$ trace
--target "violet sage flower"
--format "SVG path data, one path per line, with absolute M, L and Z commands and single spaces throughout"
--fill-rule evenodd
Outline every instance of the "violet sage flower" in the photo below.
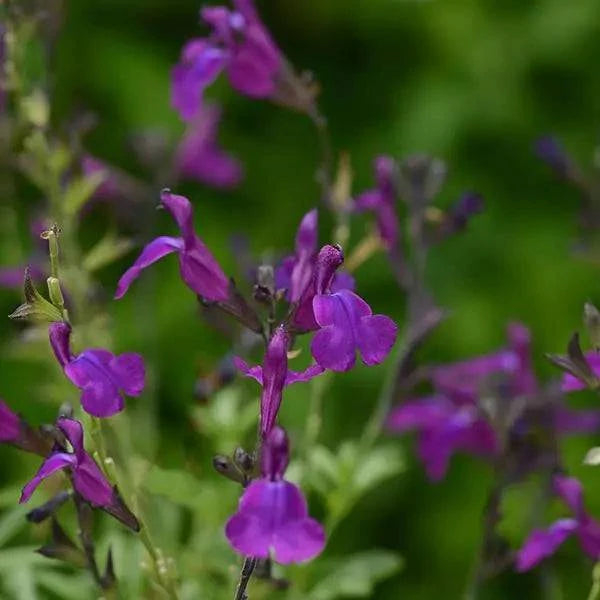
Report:
M 376 183 L 376 188 L 368 190 L 357 196 L 354 202 L 354 210 L 358 212 L 369 210 L 374 212 L 377 218 L 377 224 L 380 238 L 388 249 L 396 247 L 399 241 L 400 229 L 395 204 L 398 193 L 397 184 L 398 165 L 394 159 L 388 156 L 382 155 L 375 159 L 373 165 Z
M 373 315 L 370 307 L 365 301 L 352 291 L 345 289 L 333 292 L 331 287 L 334 274 L 343 261 L 343 252 L 339 246 L 326 245 L 319 251 L 311 285 L 304 293 L 294 319 L 294 324 L 299 324 L 307 329 L 318 329 L 311 343 L 311 352 L 317 363 L 324 368 L 336 371 L 347 371 L 355 365 L 356 351 L 360 352 L 363 362 L 368 365 L 380 364 L 387 356 L 396 341 L 397 327 L 389 317 L 382 315 Z
M 122 298 L 141 271 L 163 257 L 170 253 L 177 252 L 179 256 L 180 271 L 182 279 L 190 289 L 204 298 L 211 301 L 223 301 L 228 299 L 229 293 L 229 280 L 214 257 L 204 243 L 195 233 L 193 227 L 193 215 L 192 206 L 188 199 L 182 196 L 176 195 L 167 190 L 163 190 L 161 194 L 161 202 L 173 216 L 182 233 L 182 237 L 175 237 L 163 236 L 157 238 L 147 245 L 131 267 L 123 274 L 118 283 L 115 295 L 116 300 Z
M 100 200 L 114 200 L 122 198 L 125 195 L 123 187 L 113 167 L 110 166 L 101 160 L 89 154 L 85 154 L 81 160 L 81 169 L 83 174 L 88 177 L 100 177 L 101 181 L 94 191 L 94 198 Z
M 240 500 L 238 510 L 228 521 L 225 528 L 225 534 L 231 546 L 238 552 L 246 556 L 267 559 L 272 555 L 275 561 L 284 564 L 309 560 L 313 558 L 323 550 L 325 543 L 325 534 L 322 526 L 308 515 L 307 503 L 300 489 L 283 478 L 289 459 L 289 449 L 287 435 L 281 427 L 275 426 L 261 449 L 261 465 L 262 477 L 251 482 L 244 492 Z
M 210 26 L 211 32 L 207 38 L 196 38 L 188 42 L 183 48 L 179 62 L 173 69 L 171 75 L 171 103 L 183 119 L 188 121 L 196 117 L 201 106 L 204 89 L 214 81 L 222 71 L 226 71 L 232 87 L 242 94 L 255 98 L 271 98 L 277 90 L 277 81 L 283 65 L 283 58 L 266 28 L 259 18 L 252 0 L 233 0 L 234 11 L 224 6 L 204 7 L 201 11 L 202 20 Z
M 494 353 L 434 368 L 432 375 L 433 384 L 437 391 L 444 394 L 450 394 L 464 402 L 471 403 L 475 402 L 479 394 L 481 386 L 485 379 L 495 374 L 503 374 L 507 379 L 509 396 L 534 394 L 537 389 L 537 383 L 532 368 L 530 353 L 530 334 L 526 327 L 518 323 L 514 323 L 508 326 L 508 347 Z
M 288 370 L 287 354 L 289 343 L 289 335 L 284 326 L 280 325 L 275 331 L 269 342 L 264 358 L 262 366 L 249 367 L 245 361 L 238 357 L 233 357 L 236 368 L 245 375 L 254 379 L 262 386 L 260 413 L 260 432 L 263 439 L 267 438 L 274 426 L 282 400 L 283 388 L 296 382 L 306 382 L 322 373 L 325 369 L 318 364 L 310 366 L 302 372 Z
M 600 560 L 600 523 L 588 515 L 585 509 L 583 501 L 583 490 L 580 482 L 576 478 L 557 475 L 553 481 L 554 492 L 560 497 L 573 513 L 573 517 L 556 520 L 548 529 L 536 529 L 531 533 L 518 553 L 516 559 L 516 569 L 521 572 L 526 571 L 534 567 L 544 559 L 555 553 L 558 548 L 570 535 L 575 534 L 578 538 L 583 551 L 595 561 Z
M 445 476 L 451 456 L 456 450 L 483 456 L 492 456 L 497 453 L 499 446 L 495 433 L 476 406 L 456 404 L 442 394 L 431 397 L 406 401 L 393 409 L 387 419 L 387 429 L 395 433 L 404 433 L 411 430 L 419 430 L 418 454 L 424 464 L 427 475 L 433 481 L 439 481 Z
M 514 323 L 508 326 L 509 347 L 491 354 L 434 368 L 431 375 L 435 394 L 428 397 L 409 400 L 393 408 L 387 419 L 388 431 L 401 434 L 413 430 L 419 431 L 418 452 L 430 479 L 437 481 L 444 477 L 452 454 L 458 450 L 480 456 L 495 456 L 501 449 L 500 439 L 486 415 L 479 405 L 479 401 L 485 381 L 496 375 L 504 376 L 503 387 L 508 399 L 534 396 L 539 388 L 532 366 L 530 347 L 530 333 L 522 324 Z M 550 426 L 560 435 L 597 431 L 600 426 L 600 411 L 571 410 L 563 405 L 550 406 Z M 515 432 L 521 427 L 529 430 L 531 424 L 524 416 L 516 427 Z
M 220 116 L 220 109 L 214 105 L 204 105 L 189 126 L 177 149 L 175 157 L 175 164 L 178 171 L 184 176 L 218 188 L 232 188 L 239 184 L 243 176 L 243 171 L 240 162 L 222 150 L 217 143 L 217 135 Z
M 535 154 L 551 168 L 559 177 L 570 178 L 577 169 L 577 167 L 558 139 L 550 135 L 546 135 L 536 140 L 534 146 Z
M 295 252 L 282 260 L 275 272 L 276 289 L 286 289 L 288 301 L 295 303 L 299 301 L 312 280 L 317 258 L 318 230 L 318 209 L 313 209 L 304 215 L 297 230 L 295 241 Z M 344 289 L 354 289 L 354 279 L 348 272 L 336 272 L 331 283 L 331 288 L 334 292 Z
M 84 449 L 83 438 L 83 428 L 81 422 L 61 416 L 57 421 L 56 425 L 71 445 L 74 452 L 60 451 L 55 451 L 47 457 L 32 480 L 24 486 L 20 500 L 21 504 L 27 502 L 43 480 L 59 470 L 67 469 L 71 472 L 74 488 L 84 499 L 96 506 L 107 507 L 114 503 L 114 491 L 96 463 Z
M 116 356 L 106 349 L 87 349 L 77 355 L 72 354 L 70 344 L 71 328 L 69 324 L 62 322 L 54 322 L 49 327 L 49 337 L 53 351 L 65 374 L 73 384 L 82 390 L 81 399 L 82 408 L 91 415 L 98 417 L 109 417 L 124 409 L 123 395 L 140 396 L 145 384 L 145 369 L 142 357 L 135 353 L 127 353 Z

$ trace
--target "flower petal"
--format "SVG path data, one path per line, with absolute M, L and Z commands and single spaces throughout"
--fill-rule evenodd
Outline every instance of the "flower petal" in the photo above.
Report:
M 236 369 L 246 376 L 254 379 L 262 386 L 263 382 L 262 367 L 259 365 L 251 367 L 240 357 L 234 355 L 233 359 Z
M 293 384 L 299 382 L 307 382 L 311 380 L 315 377 L 323 373 L 325 370 L 320 364 L 314 364 L 309 366 L 309 367 L 302 371 L 294 371 L 288 370 L 287 375 L 285 381 L 285 386 Z
M 258 519 L 255 515 L 238 512 L 227 521 L 225 528 L 225 534 L 231 546 L 238 552 L 243 555 L 266 559 L 269 555 L 271 536 L 270 532 L 265 532 L 262 521 Z
M 73 479 L 74 487 L 81 496 L 93 504 L 99 506 L 109 506 L 113 501 L 113 491 L 111 486 L 94 460 L 85 452 L 83 457 L 73 471 Z
M 24 486 L 19 502 L 24 503 L 28 501 L 35 490 L 43 480 L 53 474 L 53 473 L 66 467 L 73 467 L 77 462 L 76 456 L 65 453 L 55 453 L 45 460 L 36 474 L 31 481 Z
M 175 160 L 179 172 L 188 177 L 216 187 L 225 188 L 231 188 L 239 183 L 243 175 L 241 164 L 234 158 L 222 150 L 217 144 L 217 135 L 220 116 L 220 111 L 215 105 L 204 105 L 197 116 L 188 129 L 177 150 Z
M 81 402 L 85 411 L 94 416 L 101 417 L 111 416 L 121 411 L 124 407 L 124 402 L 119 390 L 120 382 L 110 368 L 115 357 L 110 352 L 100 349 L 87 349 L 65 367 L 65 373 L 73 383 L 82 389 Z
M 383 203 L 383 199 L 381 194 L 379 190 L 375 189 L 371 189 L 364 192 L 356 197 L 354 203 L 354 210 L 359 211 L 369 210 L 373 210 L 379 207 Z
M 557 431 L 563 434 L 592 433 L 597 432 L 600 428 L 600 410 L 574 410 L 563 407 L 557 407 L 554 418 Z
M 556 550 L 566 539 L 571 534 L 577 530 L 579 524 L 573 519 L 563 519 L 555 522 L 548 530 L 534 530 L 527 539 L 517 555 L 517 559 L 516 569 L 520 572 L 526 571 L 534 567 L 545 558 L 553 554 Z
M 171 70 L 171 104 L 177 110 L 184 121 L 190 121 L 196 116 L 201 107 L 203 90 L 215 80 L 227 62 L 227 53 L 223 50 L 214 46 L 204 39 L 194 39 L 187 43 L 182 50 L 182 60 Z
M 83 427 L 79 421 L 65 417 L 60 417 L 57 421 L 57 426 L 63 433 L 73 448 L 74 453 L 78 460 L 82 460 L 84 454 Z
M 577 378 L 573 375 L 569 373 L 564 373 L 560 389 L 564 392 L 569 392 L 587 389 L 586 383 Z M 600 354 L 593 352 L 585 353 L 585 357 L 591 369 L 596 376 L 600 378 Z
M 274 551 L 276 561 L 285 563 L 301 561 L 311 558 L 321 551 L 325 542 L 323 529 L 319 524 L 308 517 L 306 502 L 299 488 L 286 481 L 257 480 L 251 483 L 242 496 L 238 512 L 227 523 L 226 534 L 231 544 L 237 551 L 250 556 L 266 557 L 271 547 Z
M 585 517 L 585 511 L 583 501 L 583 489 L 581 484 L 575 477 L 568 477 L 560 475 L 556 475 L 553 479 L 553 486 L 555 493 L 559 495 L 567 505 L 571 509 L 578 519 L 581 519 Z
M 448 418 L 451 410 L 446 400 L 442 397 L 434 397 L 436 396 L 412 401 L 407 401 L 393 408 L 388 417 L 386 423 L 389 430 L 400 433 L 413 429 L 436 428 L 440 426 L 444 420 Z
M 193 210 L 191 202 L 187 198 L 183 196 L 171 193 L 167 188 L 161 192 L 161 203 L 171 214 L 178 226 L 182 234 L 185 244 L 185 248 L 193 244 L 196 238 L 193 225 Z
M 181 252 L 183 249 L 183 240 L 180 238 L 176 238 L 165 236 L 160 236 L 147 245 L 131 267 L 122 275 L 118 283 L 114 298 L 118 299 L 122 298 L 129 288 L 132 282 L 138 277 L 142 270 L 149 266 L 163 257 L 173 252 Z
M 274 536 L 273 541 L 274 557 L 276 561 L 282 564 L 287 564 L 295 562 L 301 562 L 309 560 L 321 553 L 326 543 L 325 532 L 321 524 L 311 518 L 307 518 L 300 521 L 288 524 L 285 528 L 278 529 Z
M 357 344 L 362 356 L 363 362 L 368 365 L 375 365 L 380 363 L 387 357 L 393 346 L 396 340 L 397 334 L 397 326 L 389 317 L 382 315 L 373 315 L 375 316 L 365 317 L 360 320 L 357 335 Z
M 69 363 L 72 358 L 70 347 L 70 342 L 71 328 L 69 324 L 64 322 L 55 322 L 50 324 L 49 329 L 49 338 L 52 349 L 60 365 L 64 368 Z
M 355 361 L 356 342 L 355 337 L 355 325 L 356 319 L 351 305 L 347 306 L 342 295 L 343 291 L 332 295 L 316 295 L 313 300 L 313 310 L 316 321 L 321 328 L 315 335 L 311 344 L 311 351 L 317 363 L 326 368 L 336 371 L 347 371 L 354 365 Z
M 111 360 L 110 367 L 120 388 L 129 396 L 139 396 L 143 391 L 145 384 L 145 366 L 142 356 L 136 353 L 124 353 Z
M 596 561 L 600 558 L 600 523 L 590 518 L 585 518 L 580 524 L 578 535 L 580 543 L 586 554 Z

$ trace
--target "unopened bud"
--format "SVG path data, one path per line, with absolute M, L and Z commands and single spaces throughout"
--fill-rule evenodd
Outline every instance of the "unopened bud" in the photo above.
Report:
M 239 447 L 234 451 L 233 460 L 236 466 L 243 472 L 247 474 L 251 473 L 254 468 L 254 461 L 251 455 L 246 452 L 243 448 Z
M 233 463 L 230 458 L 222 455 L 216 455 L 213 459 L 213 467 L 218 473 L 231 480 L 244 485 L 245 477 Z

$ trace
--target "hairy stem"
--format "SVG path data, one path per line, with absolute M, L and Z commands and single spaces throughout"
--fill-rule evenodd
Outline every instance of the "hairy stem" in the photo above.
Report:
M 246 592 L 250 579 L 257 563 L 257 559 L 253 557 L 246 557 L 242 566 L 239 581 L 234 596 L 234 600 L 248 600 L 248 596 Z

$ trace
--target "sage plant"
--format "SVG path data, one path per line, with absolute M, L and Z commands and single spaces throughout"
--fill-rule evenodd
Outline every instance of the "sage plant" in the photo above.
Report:
M 50 592 L 61 598 L 67 578 L 76 578 L 78 598 L 226 598 L 259 600 L 287 588 L 290 598 L 332 598 L 368 595 L 376 582 L 399 571 L 400 559 L 396 551 L 365 548 L 364 552 L 331 556 L 328 542 L 358 502 L 381 482 L 398 476 L 403 466 L 399 436 L 417 431 L 417 452 L 432 483 L 447 475 L 455 453 L 472 453 L 489 464 L 492 483 L 481 521 L 482 537 L 471 576 L 465 574 L 467 598 L 474 598 L 490 578 L 506 570 L 525 571 L 541 567 L 569 535 L 577 536 L 584 554 L 600 561 L 600 526 L 584 507 L 582 485 L 565 470 L 558 441 L 565 435 L 599 432 L 600 411 L 574 409 L 567 394 L 581 389 L 600 389 L 600 314 L 590 303 L 584 313 L 592 350 L 584 353 L 575 333 L 565 355 L 548 355 L 564 373 L 562 381 L 542 381 L 535 372 L 528 326 L 516 322 L 508 324 L 506 345 L 489 353 L 440 365 L 421 360 L 421 349 L 451 312 L 439 305 L 428 278 L 428 258 L 477 224 L 477 215 L 485 209 L 483 196 L 468 189 L 449 202 L 443 195 L 448 168 L 442 159 L 418 153 L 400 159 L 382 151 L 372 159 L 373 187 L 354 191 L 349 156 L 338 153 L 319 103 L 319 86 L 312 76 L 295 68 L 250 0 L 233 0 L 233 6 L 199 6 L 205 33 L 185 42 L 163 86 L 185 131 L 179 140 L 139 137 L 133 147 L 144 169 L 136 177 L 86 150 L 89 123 L 71 120 L 65 130 L 52 121 L 53 99 L 48 81 L 53 37 L 45 28 L 48 19 L 60 22 L 60 6 L 5 4 L 0 25 L 1 109 L 8 133 L 7 150 L 19 172 L 10 177 L 17 199 L 25 180 L 42 198 L 30 217 L 33 250 L 26 261 L 0 266 L 0 287 L 22 288 L 23 300 L 10 317 L 23 325 L 14 345 L 31 350 L 52 374 L 52 384 L 39 391 L 52 413 L 49 423 L 32 423 L 17 413 L 18 399 L 0 400 L 0 443 L 37 456 L 37 468 L 25 473 L 11 503 L 39 503 L 26 514 L 29 521 L 40 525 L 41 555 L 61 563 Z M 254 256 L 238 235 L 233 254 L 239 268 L 232 270 L 203 237 L 212 229 L 205 202 L 195 190 L 184 196 L 183 180 L 227 191 L 243 185 L 245 167 L 235 150 L 220 145 L 218 131 L 228 112 L 210 98 L 214 82 L 221 77 L 246 101 L 269 101 L 312 123 L 322 151 L 315 160 L 318 188 L 306 207 L 296 210 L 297 230 L 288 234 L 288 246 Z M 114 310 L 131 310 L 138 292 L 162 258 L 181 278 L 177 302 L 187 303 L 209 332 L 210 325 L 226 338 L 227 350 L 196 380 L 175 437 L 161 420 L 153 397 L 168 381 L 141 336 L 125 348 L 110 316 Z M 374 367 L 385 373 L 377 394 L 365 393 L 361 400 L 372 411 L 360 430 L 328 447 L 321 438 L 324 405 L 332 385 L 350 371 Z M 547 527 L 533 518 L 517 549 L 500 532 L 503 501 L 510 488 L 536 476 L 542 480 L 541 508 L 558 496 L 572 513 Z M 402 315 L 380 314 L 379 300 L 364 289 L 363 272 L 376 255 L 383 255 Z M 537 152 L 561 176 L 583 187 L 592 210 L 596 194 L 573 162 L 551 138 L 539 142 Z M 91 247 L 84 238 L 86 220 L 100 202 L 111 216 L 111 225 Z M 37 79 L 26 69 L 25 51 L 38 44 L 43 50 L 45 75 Z M 97 272 L 126 258 L 129 266 L 107 286 Z M 302 397 L 306 418 L 301 424 L 285 409 Z M 180 455 L 164 452 L 165 441 L 181 435 Z M 158 321 L 144 318 L 144 329 L 152 329 Z M 593 594 L 600 594 L 600 576 L 595 576 Z M 135 258 L 127 256 L 138 244 L 143 246 Z M 155 220 L 164 234 L 151 235 Z M 587 462 L 600 463 L 593 448 Z

